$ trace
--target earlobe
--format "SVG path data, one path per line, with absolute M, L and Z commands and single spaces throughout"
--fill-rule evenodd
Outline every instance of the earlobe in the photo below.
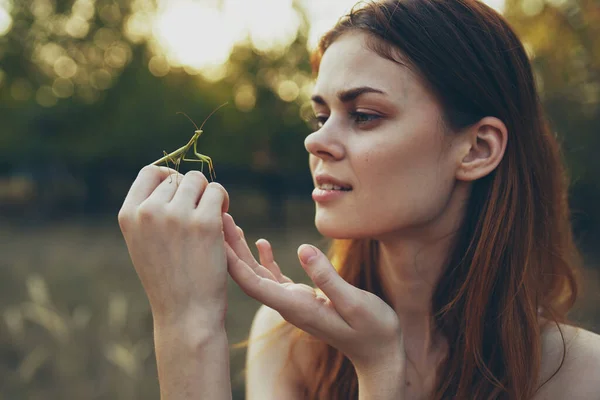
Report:
M 463 142 L 461 158 L 456 174 L 456 179 L 464 181 L 474 181 L 487 175 L 493 171 L 498 165 L 502 159 L 506 148 L 507 140 L 507 129 L 503 122 L 497 118 L 493 117 L 485 117 L 476 124 L 463 133 Z

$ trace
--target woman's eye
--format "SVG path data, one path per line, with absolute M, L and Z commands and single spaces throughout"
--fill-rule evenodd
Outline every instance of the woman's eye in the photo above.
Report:
M 321 128 L 324 125 L 328 118 L 328 116 L 322 115 L 314 115 L 311 120 L 310 123 L 312 129 L 317 130 Z
M 349 114 L 352 122 L 360 126 L 364 126 L 377 121 L 382 117 L 380 115 L 367 113 L 357 112 L 350 112 Z M 313 115 L 309 122 L 310 126 L 314 131 L 318 130 L 324 126 L 327 121 L 329 117 L 328 115 L 318 114 L 320 115 Z
M 352 112 L 350 114 L 354 121 L 356 123 L 360 125 L 368 124 L 369 123 L 377 120 L 381 118 L 379 115 L 374 114 L 370 114 L 358 112 Z

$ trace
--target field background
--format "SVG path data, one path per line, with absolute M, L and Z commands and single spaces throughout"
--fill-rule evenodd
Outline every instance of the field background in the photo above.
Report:
M 261 237 L 270 240 L 284 274 L 308 284 L 295 253 L 301 243 L 311 243 L 325 250 L 328 242 L 313 228 L 314 208 L 310 195 L 312 187 L 303 140 L 310 131 L 309 99 L 313 78 L 308 59 L 317 37 L 353 4 L 353 0 L 0 0 L 0 273 L 0 400 L 125 399 L 159 399 L 152 342 L 152 322 L 145 296 L 132 266 L 116 220 L 121 201 L 140 168 L 187 141 L 193 132 L 193 124 L 175 112 L 184 111 L 199 124 L 217 105 L 230 102 L 208 121 L 199 142 L 200 150 L 214 159 L 218 179 L 231 194 L 231 212 L 251 243 Z M 600 137 L 600 0 L 490 0 L 486 3 L 499 8 L 521 37 L 532 62 L 541 99 L 554 132 L 561 142 L 572 182 L 569 198 L 573 211 L 573 228 L 586 260 L 584 293 L 571 317 L 584 327 L 600 333 Z M 227 327 L 231 345 L 245 339 L 258 304 L 230 282 Z M 244 349 L 231 351 L 234 400 L 243 400 Z

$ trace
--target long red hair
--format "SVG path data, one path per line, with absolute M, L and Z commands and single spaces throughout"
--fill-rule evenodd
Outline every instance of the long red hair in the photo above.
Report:
M 508 131 L 508 143 L 503 159 L 493 172 L 473 183 L 466 216 L 433 295 L 431 308 L 435 326 L 448 340 L 449 352 L 438 368 L 436 385 L 431 399 L 529 399 L 536 393 L 541 366 L 541 335 L 540 316 L 556 324 L 568 323 L 567 314 L 577 298 L 581 259 L 572 234 L 568 201 L 568 178 L 559 145 L 543 114 L 530 64 L 521 42 L 503 17 L 481 2 L 474 0 L 391 0 L 369 3 L 356 7 L 322 38 L 313 58 L 313 66 L 316 73 L 322 55 L 339 36 L 352 30 L 369 33 L 371 49 L 381 56 L 406 65 L 423 78 L 442 105 L 445 123 L 451 133 L 474 124 L 486 116 L 495 116 L 504 122 Z M 357 378 L 352 365 L 344 355 L 325 343 L 316 342 L 313 346 L 315 364 L 307 380 L 308 399 L 346 400 L 358 398 Z M 333 240 L 328 255 L 343 278 L 354 286 L 374 293 L 390 304 L 382 290 L 378 271 L 378 242 L 370 239 Z M 310 336 L 296 328 L 294 343 Z

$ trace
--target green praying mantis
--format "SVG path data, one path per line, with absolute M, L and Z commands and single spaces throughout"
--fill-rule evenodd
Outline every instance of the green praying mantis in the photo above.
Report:
M 196 128 L 196 129 L 192 137 L 187 144 L 170 153 L 163 151 L 164 155 L 163 157 L 153 162 L 152 165 L 159 165 L 165 163 L 168 168 L 169 164 L 169 160 L 175 166 L 175 170 L 179 173 L 179 167 L 182 161 L 197 162 L 201 162 L 201 172 L 203 172 L 204 163 L 208 164 L 210 178 L 213 182 L 216 178 L 216 174 L 214 170 L 212 159 L 208 156 L 198 153 L 197 148 L 197 140 L 203 132 L 202 128 L 208 119 L 218 110 L 227 104 L 226 102 L 212 111 L 199 128 L 189 116 L 182 112 L 178 112 L 178 114 L 182 114 L 188 118 Z M 187 153 L 193 147 L 193 152 L 196 158 L 186 158 Z

